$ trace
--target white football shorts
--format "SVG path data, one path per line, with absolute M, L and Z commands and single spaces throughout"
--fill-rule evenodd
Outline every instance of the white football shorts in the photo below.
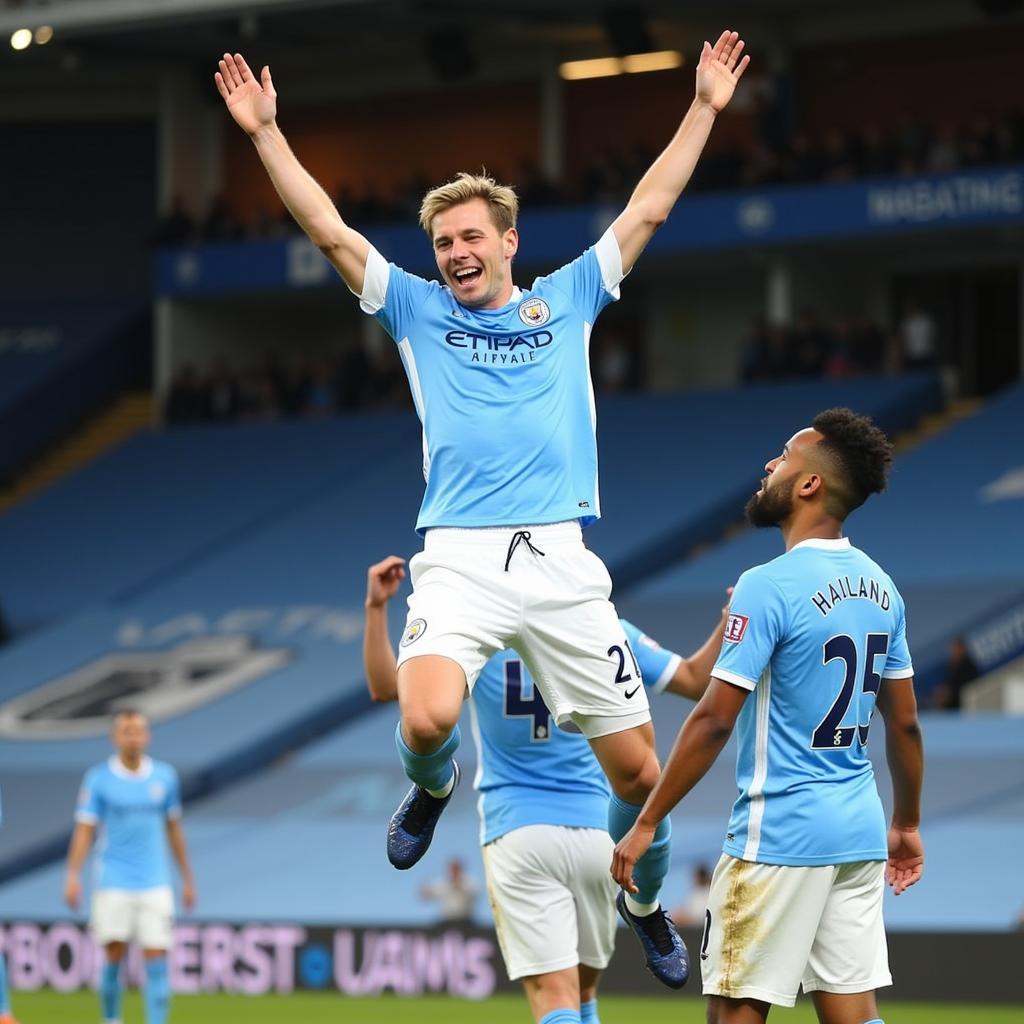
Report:
M 103 945 L 114 942 L 135 942 L 143 949 L 169 950 L 173 943 L 174 905 L 172 889 L 168 887 L 157 887 L 141 890 L 132 890 L 105 888 L 93 893 L 90 929 L 97 943 Z
M 583 964 L 596 969 L 605 969 L 613 954 L 616 923 L 614 903 L 616 887 L 609 871 L 614 844 L 605 830 L 551 825 L 531 825 L 515 829 L 482 847 L 489 895 L 499 942 L 510 980 L 553 972 Z
M 647 698 L 638 666 L 610 598 L 611 580 L 601 560 L 584 546 L 580 525 L 576 521 L 537 526 L 489 528 L 433 528 L 427 532 L 424 549 L 409 561 L 414 591 L 409 598 L 406 628 L 399 646 L 398 665 L 421 655 L 441 655 L 461 665 L 471 690 L 482 667 L 494 653 L 512 647 L 524 660 L 558 726 L 572 722 L 589 738 L 619 732 L 651 721 Z
M 804 992 L 857 993 L 872 991 L 891 984 L 882 911 L 885 862 L 868 861 L 828 866 L 779 866 L 742 861 L 723 853 L 713 874 L 700 954 L 704 994 L 760 1000 L 782 1006 L 793 1006 L 801 983 Z

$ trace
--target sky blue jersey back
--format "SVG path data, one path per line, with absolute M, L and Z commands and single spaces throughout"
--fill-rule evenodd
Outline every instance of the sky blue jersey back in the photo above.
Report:
M 589 364 L 590 331 L 599 312 L 618 296 L 622 272 L 618 244 L 610 228 L 598 243 L 573 262 L 535 281 L 528 291 L 515 290 L 509 303 L 496 311 L 461 307 L 448 288 L 409 274 L 370 250 L 360 307 L 377 318 L 398 345 L 423 430 L 423 463 L 426 489 L 417 524 L 419 533 L 433 526 L 466 527 L 541 524 L 578 519 L 586 526 L 600 516 L 596 435 L 596 414 Z
M 545 703 L 518 655 L 510 650 L 493 655 L 482 670 L 474 686 L 471 704 L 472 730 L 478 754 L 478 766 L 474 786 L 480 792 L 481 843 L 486 844 L 516 828 L 537 824 L 606 829 L 609 790 L 603 773 L 584 736 L 556 728 Z M 671 652 L 663 649 L 625 620 L 621 620 L 647 687 L 657 692 L 664 688 L 681 659 Z
M 803 541 L 775 560 L 745 572 L 735 587 L 721 653 L 712 675 L 754 692 L 741 709 L 738 725 L 737 783 L 740 793 L 731 814 L 724 851 L 746 861 L 787 865 L 822 865 L 886 859 L 886 823 L 866 748 L 875 699 L 884 679 L 911 678 L 913 671 L 907 644 L 904 603 L 889 576 L 871 559 L 844 539 Z
M 99 889 L 139 890 L 171 885 L 166 822 L 181 815 L 180 789 L 177 774 L 169 764 L 144 757 L 136 773 L 129 772 L 116 755 L 86 772 L 79 794 L 75 821 L 96 825 L 99 833 L 95 853 L 95 886 Z

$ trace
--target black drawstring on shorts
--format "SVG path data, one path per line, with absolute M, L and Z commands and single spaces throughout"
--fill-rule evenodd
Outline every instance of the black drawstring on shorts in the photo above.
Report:
M 508 550 L 505 564 L 504 571 L 508 572 L 511 559 L 521 541 L 525 542 L 530 551 L 535 555 L 539 555 L 543 557 L 545 553 L 532 545 L 530 532 L 525 530 L 518 530 L 513 535 Z

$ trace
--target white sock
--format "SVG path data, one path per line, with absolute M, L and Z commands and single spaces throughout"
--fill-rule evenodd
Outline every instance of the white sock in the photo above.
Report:
M 634 916 L 641 917 L 647 916 L 657 910 L 659 906 L 659 902 L 649 903 L 640 903 L 631 895 L 627 893 L 625 896 L 625 903 L 627 908 Z
M 455 783 L 455 775 L 453 770 L 452 776 L 444 787 L 436 790 L 429 789 L 425 790 L 432 796 L 438 799 L 442 799 L 448 796 L 453 790 Z

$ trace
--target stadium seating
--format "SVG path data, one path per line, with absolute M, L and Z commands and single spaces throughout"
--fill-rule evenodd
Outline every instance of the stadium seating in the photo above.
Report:
M 75 672 L 87 674 L 102 706 L 114 684 L 127 690 L 123 700 L 150 710 L 160 751 L 179 767 L 187 794 L 202 793 L 268 760 L 310 734 L 332 727 L 365 704 L 358 651 L 366 564 L 390 551 L 409 555 L 418 544 L 411 528 L 421 492 L 420 447 L 411 415 L 377 414 L 320 422 L 192 428 L 140 437 L 36 500 L 0 518 L 0 562 L 5 568 L 3 603 L 21 638 L 0 654 L 0 701 L 8 701 Z M 628 579 L 720 530 L 723 515 L 732 520 L 760 469 L 766 432 L 788 433 L 824 402 L 851 402 L 897 424 L 937 401 L 934 377 L 898 381 L 858 381 L 825 390 L 817 383 L 737 393 L 616 399 L 602 403 L 603 489 L 609 523 L 594 527 L 594 543 L 619 579 Z M 35 711 L 31 733 L 9 704 L 0 704 L 0 767 L 9 826 L 0 858 L 0 878 L 60 849 L 67 831 L 70 804 L 80 770 L 107 752 L 102 717 L 91 725 L 62 721 L 48 734 Z M 166 683 L 184 670 L 196 702 L 161 722 Z M 645 432 L 672 440 L 673 451 L 636 442 Z M 719 428 L 711 442 L 705 426 L 717 409 Z M 68 508 L 76 509 L 75 529 L 66 528 Z M 729 401 L 742 408 L 721 416 Z M 203 665 L 220 658 L 216 673 Z
M 141 302 L 125 300 L 64 301 L 59 304 L 9 301 L 0 304 L 0 435 L 5 439 L 0 449 L 0 485 L 11 479 L 20 468 L 110 398 L 115 392 L 141 376 L 146 359 L 145 339 L 138 337 L 138 325 L 144 318 Z

